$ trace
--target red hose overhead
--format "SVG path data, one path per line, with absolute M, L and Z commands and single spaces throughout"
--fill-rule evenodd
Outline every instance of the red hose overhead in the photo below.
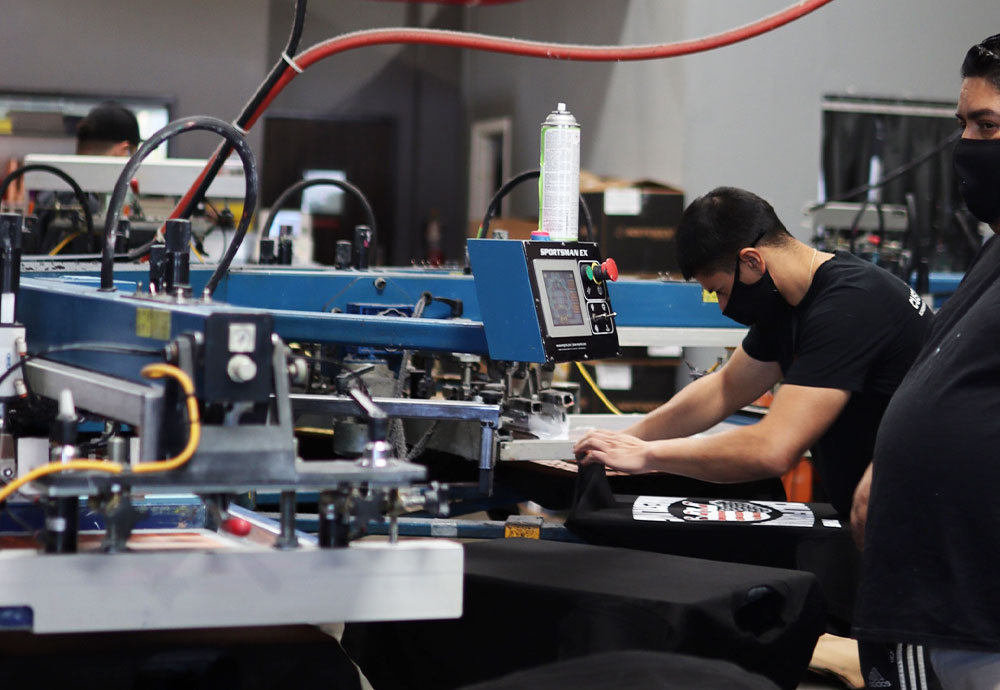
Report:
M 519 0 L 398 0 L 404 2 L 423 3 L 449 4 L 454 5 L 487 5 L 507 3 L 518 1 Z
M 788 8 L 746 25 L 709 36 L 666 44 L 652 44 L 628 46 L 601 46 L 546 43 L 463 32 L 430 29 L 408 28 L 377 29 L 354 32 L 335 37 L 314 45 L 292 58 L 281 77 L 248 120 L 243 129 L 249 130 L 283 88 L 303 70 L 332 55 L 352 49 L 374 45 L 395 44 L 417 44 L 447 46 L 530 57 L 584 61 L 635 61 L 675 57 L 719 48 L 752 38 L 785 25 L 827 4 L 833 0 L 802 0 Z M 179 213 L 207 173 L 207 166 L 173 213 Z
M 383 44 L 421 44 L 463 48 L 531 57 L 585 61 L 634 61 L 674 57 L 706 51 L 740 42 L 783 26 L 827 4 L 833 0 L 804 0 L 788 8 L 747 25 L 705 37 L 667 44 L 653 44 L 629 46 L 597 46 L 547 43 L 453 31 L 409 28 L 379 29 L 354 32 L 326 40 L 307 49 L 294 58 L 295 65 L 302 70 L 327 57 L 350 49 Z M 248 122 L 247 127 L 251 126 L 280 92 L 298 73 L 290 64 L 271 92 Z

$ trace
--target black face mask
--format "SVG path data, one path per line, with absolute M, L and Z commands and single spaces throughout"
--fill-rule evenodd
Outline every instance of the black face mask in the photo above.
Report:
M 956 145 L 953 154 L 953 166 L 958 179 L 960 192 L 971 213 L 979 220 L 991 225 L 1000 221 L 1000 140 L 961 139 Z
M 734 275 L 734 281 L 726 307 L 723 311 L 724 315 L 748 327 L 758 323 L 765 324 L 776 320 L 791 308 L 778 291 L 767 269 L 757 282 L 749 285 L 739 281 L 740 261 L 738 255 Z

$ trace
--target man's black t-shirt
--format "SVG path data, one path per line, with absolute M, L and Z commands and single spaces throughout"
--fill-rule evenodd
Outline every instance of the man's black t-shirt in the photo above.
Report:
M 857 636 L 881 640 L 994 651 L 1000 650 L 1000 598 L 997 569 L 1000 564 L 1000 464 L 997 460 L 1000 433 L 1000 240 L 991 238 L 960 285 L 938 313 L 928 340 L 886 411 L 876 446 L 856 628 Z
M 757 360 L 779 362 L 785 384 L 846 390 L 852 394 L 846 406 L 812 451 L 832 504 L 842 516 L 848 517 L 855 488 L 871 459 L 876 433 L 886 406 L 922 346 L 933 315 L 913 290 L 888 272 L 845 252 L 837 252 L 833 258 L 818 267 L 804 299 L 778 323 L 752 326 L 742 345 L 747 354 Z

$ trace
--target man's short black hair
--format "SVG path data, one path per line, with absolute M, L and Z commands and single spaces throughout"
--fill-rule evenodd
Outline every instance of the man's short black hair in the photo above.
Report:
M 699 273 L 733 272 L 738 252 L 747 246 L 778 245 L 787 242 L 791 236 L 778 218 L 772 206 L 766 201 L 753 193 L 733 187 L 719 187 L 692 202 L 684 211 L 678 228 L 676 247 L 678 263 L 684 278 L 688 280 Z
M 996 34 L 969 48 L 961 67 L 961 77 L 966 78 L 984 78 L 996 89 L 1000 92 L 1000 34 Z
M 77 126 L 77 142 L 103 142 L 116 143 L 127 140 L 132 146 L 138 147 L 140 139 L 139 126 L 136 117 L 130 110 L 119 103 L 112 101 L 107 101 L 93 108 Z

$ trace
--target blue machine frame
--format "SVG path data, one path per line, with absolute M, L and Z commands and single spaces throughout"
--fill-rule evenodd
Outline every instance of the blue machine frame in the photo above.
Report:
M 489 349 L 474 278 L 461 272 L 436 269 L 382 269 L 366 271 L 247 266 L 235 268 L 221 282 L 210 304 L 195 298 L 182 305 L 162 306 L 174 313 L 171 331 L 199 330 L 198 323 L 212 310 L 241 308 L 267 311 L 273 315 L 275 331 L 286 341 L 330 343 L 488 355 Z M 99 265 L 49 262 L 24 263 L 17 318 L 27 326 L 31 350 L 72 341 L 114 339 L 151 344 L 134 338 L 136 301 L 130 298 L 140 284 L 148 281 L 148 269 L 136 266 L 116 267 L 116 293 L 99 292 Z M 609 285 L 609 295 L 617 313 L 617 327 L 732 329 L 739 326 L 721 314 L 717 304 L 704 301 L 697 283 L 622 279 Z M 375 317 L 333 312 L 354 303 L 415 304 L 423 292 L 462 302 L 462 318 L 451 318 L 452 306 L 434 300 L 419 319 L 390 316 Z M 208 266 L 191 266 L 191 281 L 195 296 L 201 292 L 213 269 Z M 525 348 L 516 359 L 529 362 L 536 356 L 532 348 Z

